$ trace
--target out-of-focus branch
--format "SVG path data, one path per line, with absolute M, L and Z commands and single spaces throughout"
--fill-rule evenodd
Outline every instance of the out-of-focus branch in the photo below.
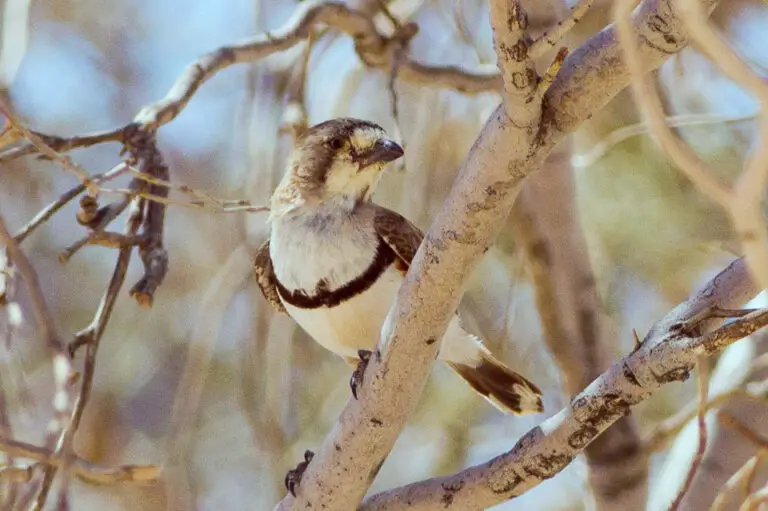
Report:
M 188 353 L 183 372 L 179 381 L 171 413 L 171 430 L 168 436 L 168 453 L 166 485 L 169 502 L 168 509 L 194 509 L 189 497 L 190 492 L 187 476 L 187 464 L 183 462 L 190 448 L 199 404 L 210 362 L 212 358 L 224 314 L 232 298 L 252 268 L 252 262 L 245 245 L 241 244 L 232 252 L 211 281 L 200 302 L 199 309 L 192 330 Z
M 758 454 L 748 460 L 726 483 L 719 492 L 711 507 L 711 511 L 723 511 L 725 508 L 726 499 L 739 488 L 744 488 L 746 492 L 745 501 L 749 496 L 751 483 L 757 470 L 765 459 L 766 454 L 766 450 L 761 450 Z
M 690 420 L 696 417 L 698 412 L 698 403 L 696 402 L 658 424 L 646 437 L 644 441 L 645 448 L 649 454 L 662 451 L 668 446 L 669 441 L 678 435 Z M 715 409 L 736 398 L 742 398 L 755 401 L 764 400 L 768 397 L 768 388 L 764 385 L 748 385 L 746 389 L 737 388 L 732 391 L 720 394 L 709 400 L 705 406 L 707 410 Z
M 697 387 L 698 391 L 697 408 L 698 446 L 684 482 L 677 495 L 669 508 L 670 511 L 677 511 L 690 488 L 698 469 L 702 462 L 707 446 L 707 429 L 706 425 L 707 401 L 709 386 L 709 361 L 703 356 L 699 356 L 697 363 Z
M 712 354 L 768 324 L 768 310 L 753 311 L 726 325 L 710 331 L 722 319 L 719 310 L 739 307 L 748 301 L 758 292 L 743 259 L 737 259 L 704 287 L 654 325 L 636 350 L 617 362 L 571 401 L 569 406 L 522 437 L 513 449 L 483 464 L 472 467 L 450 476 L 427 480 L 372 496 L 361 507 L 364 511 L 398 509 L 404 506 L 421 511 L 442 509 L 453 506 L 457 509 L 488 507 L 521 494 L 564 469 L 581 450 L 619 418 L 629 413 L 630 407 L 646 399 L 665 384 L 687 379 L 699 356 Z M 445 496 L 450 491 L 450 506 L 446 506 Z
M 57 153 L 108 142 L 125 142 L 137 127 L 143 131 L 151 132 L 174 119 L 187 104 L 202 84 L 220 71 L 234 64 L 254 61 L 288 49 L 308 38 L 316 27 L 323 26 L 346 33 L 354 39 L 358 57 L 369 67 L 390 71 L 396 63 L 397 78 L 407 82 L 435 87 L 450 88 L 466 94 L 476 94 L 486 92 L 501 92 L 503 88 L 502 80 L 495 65 L 473 72 L 466 71 L 455 66 L 432 66 L 419 63 L 403 54 L 403 45 L 417 33 L 419 27 L 412 23 L 401 24 L 392 34 L 380 33 L 370 14 L 350 7 L 341 1 L 308 0 L 301 4 L 290 19 L 279 29 L 259 35 L 238 44 L 223 46 L 201 57 L 187 66 L 163 99 L 144 107 L 126 127 L 81 136 L 63 137 L 47 135 L 30 130 L 25 131 L 27 141 L 23 145 L 7 148 L 0 147 L 0 162 L 41 151 L 48 157 L 68 166 L 71 162 Z M 569 18 L 556 25 L 550 33 L 531 43 L 530 57 L 534 58 L 546 51 L 584 15 L 591 4 L 591 0 L 583 0 L 572 12 Z M 552 74 L 538 90 L 543 93 Z M 81 179 L 86 179 L 88 175 L 80 175 Z
M 52 363 L 54 380 L 53 417 L 46 433 L 46 447 L 53 451 L 52 457 L 60 460 L 63 465 L 68 465 L 68 446 L 60 441 L 69 429 L 70 422 L 69 417 L 72 404 L 69 388 L 69 380 L 72 370 L 70 359 L 65 346 L 57 330 L 54 319 L 43 294 L 36 271 L 9 231 L 2 217 L 0 217 L 0 241 L 5 247 L 7 255 L 27 287 L 36 321 L 46 343 L 52 354 Z M 44 502 L 50 484 L 41 486 L 40 498 L 36 502 Z M 66 485 L 62 490 L 60 500 L 66 502 Z
M 5 92 L 0 88 L 0 111 L 5 117 L 11 128 L 32 145 L 43 155 L 59 164 L 60 166 L 74 175 L 84 184 L 88 184 L 90 180 L 88 172 L 70 158 L 69 156 L 63 155 L 49 146 L 41 136 L 26 127 L 23 123 L 19 121 L 5 101 Z
M 562 146 L 547 160 L 545 172 L 531 177 L 521 195 L 513 214 L 516 236 L 528 259 L 545 341 L 559 370 L 565 394 L 569 397 L 576 395 L 610 366 L 615 347 L 598 294 L 587 246 L 579 221 L 575 197 L 575 185 L 567 148 Z M 647 499 L 648 459 L 633 418 L 629 416 L 621 419 L 584 450 L 589 469 L 589 479 L 597 510 L 643 508 Z
M 749 89 L 764 106 L 758 115 L 759 127 L 759 136 L 754 145 L 753 153 L 745 164 L 745 168 L 732 189 L 713 176 L 706 163 L 667 125 L 661 101 L 654 85 L 645 74 L 645 66 L 632 31 L 629 17 L 634 0 L 619 0 L 615 5 L 618 32 L 633 79 L 632 85 L 636 100 L 643 110 L 647 121 L 662 147 L 676 164 L 700 190 L 726 209 L 730 215 L 751 268 L 763 288 L 768 289 L 768 234 L 764 223 L 761 208 L 764 191 L 768 178 L 768 85 L 729 47 L 707 19 L 708 10 L 697 0 L 683 0 L 679 2 L 680 16 L 694 44 L 704 51 L 730 78 Z
M 94 484 L 106 485 L 127 482 L 147 482 L 155 480 L 160 476 L 161 468 L 155 465 L 126 465 L 114 467 L 105 467 L 89 462 L 76 456 L 71 463 L 70 470 L 84 481 Z M 0 451 L 19 458 L 25 458 L 59 467 L 63 464 L 60 459 L 53 456 L 50 450 L 22 442 L 0 437 Z M 0 480 L 3 476 L 3 471 L 0 469 Z

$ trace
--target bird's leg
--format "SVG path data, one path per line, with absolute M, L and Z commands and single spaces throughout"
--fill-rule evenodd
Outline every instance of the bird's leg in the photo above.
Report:
M 353 396 L 357 399 L 357 388 L 362 385 L 365 371 L 370 359 L 372 352 L 368 350 L 358 350 L 358 354 L 359 360 L 355 369 L 350 379 L 350 386 Z
M 286 474 L 284 482 L 286 488 L 294 497 L 296 496 L 295 489 L 300 483 L 304 473 L 314 456 L 314 452 L 310 450 L 306 450 L 304 454 L 304 461 L 299 462 L 295 468 L 288 471 Z

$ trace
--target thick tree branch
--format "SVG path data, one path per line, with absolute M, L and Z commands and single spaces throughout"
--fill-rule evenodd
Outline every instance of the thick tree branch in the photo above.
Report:
M 534 144 L 515 143 L 526 138 L 528 126 L 516 127 L 505 114 L 506 106 L 500 106 L 488 122 L 464 162 L 443 209 L 430 228 L 415 258 L 382 332 L 382 340 L 367 369 L 359 401 L 350 401 L 305 473 L 295 499 L 288 496 L 278 505 L 279 509 L 314 507 L 319 508 L 350 509 L 358 503 L 378 471 L 419 397 L 436 352 L 448 321 L 457 306 L 467 278 L 497 234 L 515 199 L 526 176 L 538 169 L 555 144 L 627 85 L 631 76 L 623 62 L 613 28 L 609 27 L 589 41 L 566 60 L 544 97 L 541 121 Z M 633 18 L 633 26 L 644 42 L 642 49 L 650 70 L 660 65 L 668 56 L 684 47 L 685 42 L 680 23 L 665 0 L 645 0 Z M 472 503 L 471 508 L 481 507 L 484 502 L 496 503 L 513 495 L 511 491 L 489 492 L 493 495 Z M 550 460 L 551 474 L 571 460 L 567 456 Z M 489 479 L 496 490 L 505 488 L 517 475 L 506 473 L 511 478 L 500 485 L 498 479 Z M 540 106 L 534 100 L 520 116 L 530 118 L 537 117 L 529 111 Z M 557 439 L 567 445 L 568 434 Z M 557 417 L 561 420 L 569 414 L 564 412 Z M 533 433 L 527 440 L 541 436 Z M 577 431 L 571 423 L 571 434 Z
M 523 436 L 511 450 L 483 464 L 472 467 L 450 476 L 428 480 L 379 494 L 368 499 L 360 509 L 365 511 L 399 509 L 405 506 L 419 511 L 445 509 L 452 506 L 456 509 L 481 509 L 518 496 L 561 471 L 593 440 L 618 419 L 627 414 L 632 406 L 646 399 L 665 384 L 687 379 L 699 356 L 712 354 L 768 324 L 768 311 L 760 310 L 708 333 L 703 333 L 714 326 L 712 312 L 741 306 L 752 298 L 759 290 L 751 278 L 743 259 L 738 259 L 710 281 L 708 285 L 681 304 L 653 326 L 637 350 L 617 362 L 571 401 L 569 406 Z

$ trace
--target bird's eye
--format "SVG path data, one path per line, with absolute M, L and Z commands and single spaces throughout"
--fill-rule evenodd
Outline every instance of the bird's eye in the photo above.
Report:
M 343 140 L 340 138 L 332 138 L 328 143 L 329 147 L 334 150 L 338 150 L 342 148 L 343 144 Z

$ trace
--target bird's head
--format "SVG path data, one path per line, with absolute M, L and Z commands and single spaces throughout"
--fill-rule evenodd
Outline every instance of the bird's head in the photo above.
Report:
M 402 147 L 387 137 L 386 132 L 377 124 L 353 118 L 338 118 L 312 126 L 297 143 L 291 157 L 290 169 L 281 186 L 288 185 L 298 192 L 303 202 L 322 202 L 335 201 L 350 203 L 369 200 L 374 190 L 383 169 L 388 163 L 404 155 Z

